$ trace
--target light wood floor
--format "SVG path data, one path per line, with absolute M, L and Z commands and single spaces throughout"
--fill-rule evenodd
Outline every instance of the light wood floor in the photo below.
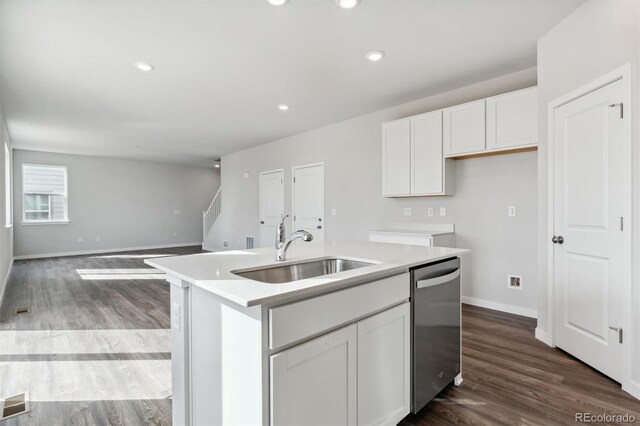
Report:
M 30 413 L 8 420 L 0 425 L 106 425 L 171 424 L 171 400 L 167 399 L 170 355 L 168 347 L 169 311 L 169 286 L 163 279 L 144 277 L 144 255 L 199 253 L 199 247 L 185 248 L 25 261 L 16 261 L 9 279 L 0 313 L 0 392 L 19 375 L 29 376 L 44 388 L 40 391 L 52 398 L 34 402 Z M 450 386 L 416 416 L 410 414 L 401 425 L 535 425 L 574 424 L 575 412 L 620 414 L 633 413 L 640 426 L 640 403 L 622 391 L 619 385 L 559 350 L 550 348 L 534 339 L 535 320 L 464 305 L 463 310 L 463 386 Z M 124 275 L 122 279 L 102 279 L 113 269 Z M 30 307 L 30 313 L 15 315 L 15 308 Z

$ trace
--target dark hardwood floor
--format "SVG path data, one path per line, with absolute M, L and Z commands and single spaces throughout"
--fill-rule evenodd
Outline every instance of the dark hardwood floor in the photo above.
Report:
M 83 390 L 64 388 L 95 380 L 102 381 L 100 386 L 109 390 L 113 384 L 115 394 L 130 395 L 132 382 L 158 379 L 152 375 L 167 375 L 166 367 L 151 369 L 134 363 L 167 363 L 170 358 L 166 334 L 169 328 L 169 286 L 164 280 L 143 276 L 149 271 L 143 256 L 167 254 L 179 255 L 200 252 L 199 246 L 172 249 L 22 261 L 16 261 L 9 279 L 0 313 L 0 342 L 5 342 L 5 348 L 0 347 L 0 393 L 14 378 L 10 376 L 19 363 L 24 374 L 42 374 L 41 381 L 62 382 L 62 387 L 40 390 L 49 395 L 61 388 L 60 397 L 33 401 L 30 413 L 7 420 L 0 425 L 171 425 L 171 400 L 166 398 L 148 398 L 141 390 L 139 398 L 72 399 Z M 633 414 L 640 425 L 640 402 L 623 392 L 619 385 L 558 349 L 549 348 L 534 338 L 535 320 L 475 307 L 463 305 L 463 384 L 459 388 L 451 385 L 417 415 L 411 415 L 403 420 L 402 425 L 558 425 L 575 424 L 575 413 L 584 412 L 595 414 Z M 52 337 L 38 342 L 22 341 L 28 333 L 50 333 Z M 55 376 L 45 368 L 52 363 L 62 364 L 66 370 Z M 113 335 L 108 333 L 124 333 L 135 338 L 123 345 L 119 334 Z M 31 308 L 29 313 L 16 315 L 15 309 L 22 306 Z M 80 380 L 67 382 L 67 369 Z M 114 272 L 124 275 L 122 280 L 104 276 Z M 60 338 L 70 339 L 61 345 Z
M 462 329 L 463 347 L 463 383 L 459 388 L 451 385 L 416 415 L 410 415 L 403 420 L 402 425 L 444 425 L 455 424 L 478 425 L 563 425 L 576 424 L 575 413 L 590 413 L 594 415 L 628 413 L 636 417 L 636 424 L 640 424 L 640 402 L 620 389 L 620 385 L 562 351 L 546 345 L 534 338 L 536 320 L 467 305 L 463 305 L 463 325 Z

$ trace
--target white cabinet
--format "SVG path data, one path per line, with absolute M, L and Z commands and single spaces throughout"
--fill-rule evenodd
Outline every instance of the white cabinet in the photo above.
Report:
M 440 110 L 411 117 L 411 195 L 453 195 L 454 173 L 454 165 L 453 160 L 443 158 L 443 136 L 442 111 Z
M 467 103 L 443 109 L 443 129 L 444 151 L 446 157 L 450 157 L 465 154 L 469 154 L 478 153 L 484 151 L 486 147 L 485 122 L 485 99 Z
M 401 196 L 410 194 L 410 161 L 411 139 L 411 126 L 410 119 L 402 119 L 383 124 L 382 146 L 383 186 L 383 195 L 388 196 Z
M 397 424 L 410 412 L 410 304 L 408 302 L 361 321 L 357 325 L 358 354 L 357 361 L 357 411 L 358 425 L 378 425 Z
M 357 325 L 353 324 L 287 350 L 271 356 L 271 405 L 270 409 L 272 425 L 356 425 L 357 357 Z
M 410 302 L 405 302 L 383 312 L 273 355 L 270 359 L 271 383 L 271 425 L 369 425 L 396 424 L 410 412 Z
M 537 145 L 538 133 L 537 110 L 537 88 L 533 87 L 489 98 L 486 101 L 487 146 L 487 150 L 502 150 L 512 148 L 532 146 Z
M 453 160 L 443 159 L 442 134 L 442 110 L 420 115 L 383 124 L 382 147 L 383 182 L 383 195 L 387 197 L 414 196 L 447 195 L 453 195 L 454 173 L 454 165 Z

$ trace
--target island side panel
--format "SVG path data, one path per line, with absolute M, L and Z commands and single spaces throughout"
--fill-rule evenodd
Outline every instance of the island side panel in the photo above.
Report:
M 198 374 L 192 374 L 191 381 L 192 414 L 191 419 L 193 425 L 218 424 L 263 424 L 263 410 L 262 315 L 260 306 L 244 308 L 194 285 L 191 290 L 191 371 Z
M 167 279 L 170 284 L 170 291 L 171 341 L 172 405 L 172 419 L 174 425 L 191 425 L 190 414 L 190 389 L 189 338 L 190 334 L 189 330 L 190 284 L 175 277 L 169 275 Z

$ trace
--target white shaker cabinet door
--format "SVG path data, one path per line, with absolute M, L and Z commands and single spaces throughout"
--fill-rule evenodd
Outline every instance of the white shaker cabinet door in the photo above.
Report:
M 411 145 L 411 193 L 428 195 L 435 194 L 442 194 L 444 191 L 444 172 L 442 132 L 442 110 L 419 115 L 411 118 L 412 135 L 413 134 Z
M 516 147 L 533 146 L 537 145 L 538 138 L 537 103 L 537 88 L 533 87 L 493 97 L 486 100 L 487 132 L 487 150 L 499 150 Z
M 484 151 L 486 147 L 485 122 L 485 99 L 480 100 L 443 109 L 443 135 L 445 156 L 448 157 L 477 153 Z
M 383 191 L 383 196 L 388 196 L 409 195 L 411 191 L 410 184 L 410 178 L 411 122 L 408 118 L 382 124 L 382 133 L 383 131 L 382 139 Z
M 403 304 L 366 319 L 358 323 L 358 425 L 381 425 L 396 424 L 410 412 L 410 302 Z
M 270 357 L 271 369 L 271 425 L 356 425 L 356 382 L 357 378 L 356 363 L 357 326 L 353 324 L 274 355 Z

